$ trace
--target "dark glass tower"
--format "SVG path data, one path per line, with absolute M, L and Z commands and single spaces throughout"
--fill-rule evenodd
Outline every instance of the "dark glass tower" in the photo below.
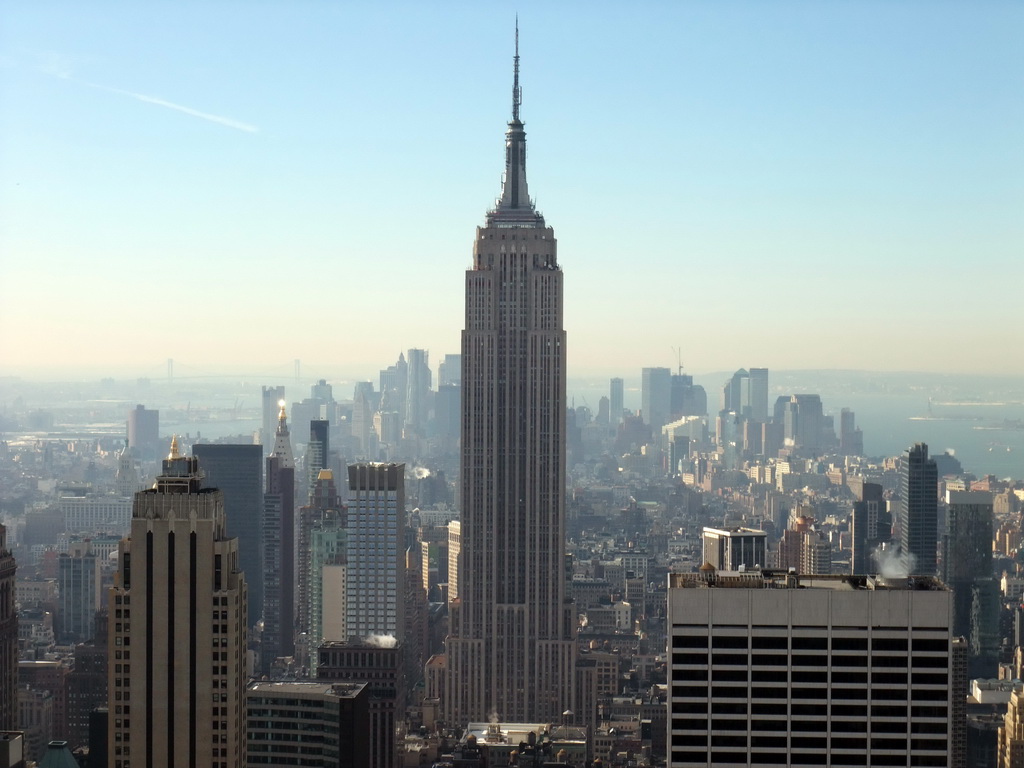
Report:
M 936 554 L 938 537 L 937 482 L 936 462 L 928 457 L 928 446 L 923 443 L 917 443 L 905 452 L 900 475 L 898 518 L 900 533 L 900 547 L 910 575 L 936 576 Z
M 876 550 L 881 546 L 890 542 L 892 534 L 892 518 L 885 500 L 882 485 L 865 482 L 862 486 L 860 499 L 854 503 L 851 524 L 852 553 L 851 558 L 851 574 L 867 574 L 877 572 Z
M 247 580 L 250 610 L 249 620 L 255 623 L 261 616 L 263 602 L 263 571 L 261 557 L 263 494 L 262 489 L 262 447 L 254 444 L 197 444 L 192 447 L 193 455 L 199 458 L 205 485 L 220 489 L 223 493 L 228 537 L 238 539 L 240 564 Z
M 0 524 L 0 730 L 15 730 L 18 726 L 18 659 L 19 645 L 18 622 L 15 603 L 15 584 L 16 564 L 13 556 L 7 547 L 6 528 Z
M 563 328 L 563 275 L 557 261 L 555 235 L 529 197 L 526 178 L 526 138 L 520 115 L 517 44 L 512 116 L 506 134 L 505 171 L 501 196 L 476 233 L 472 267 L 466 273 L 465 329 L 462 335 L 461 548 L 459 596 L 451 608 L 446 719 L 455 726 L 496 716 L 507 722 L 560 722 L 563 711 L 573 708 L 574 614 L 565 590 L 566 338 Z
M 264 672 L 268 671 L 276 658 L 294 656 L 295 610 L 295 466 L 284 406 L 281 402 L 273 452 L 266 458 L 265 489 L 263 511 L 263 570 L 264 586 L 262 652 L 262 665 Z

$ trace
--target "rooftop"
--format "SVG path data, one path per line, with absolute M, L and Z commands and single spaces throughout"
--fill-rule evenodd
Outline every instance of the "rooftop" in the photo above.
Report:
M 924 576 L 902 577 L 888 577 L 865 575 L 833 574 L 798 574 L 792 571 L 770 570 L 764 569 L 739 572 L 710 570 L 697 573 L 670 573 L 670 588 L 688 588 L 693 589 L 710 588 L 781 589 L 825 589 L 841 591 L 871 590 L 932 591 L 949 589 L 938 578 Z

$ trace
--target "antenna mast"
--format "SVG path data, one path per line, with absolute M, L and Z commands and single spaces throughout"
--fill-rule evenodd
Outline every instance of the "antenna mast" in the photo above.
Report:
M 681 375 L 683 370 L 683 365 L 681 357 L 681 348 L 671 347 L 672 351 L 676 353 L 677 359 L 677 374 Z
M 519 84 L 519 42 L 518 15 L 516 15 L 515 32 L 514 78 L 513 93 L 513 106 L 512 115 L 513 121 L 519 121 L 520 117 L 519 110 L 521 103 L 522 95 L 521 88 Z

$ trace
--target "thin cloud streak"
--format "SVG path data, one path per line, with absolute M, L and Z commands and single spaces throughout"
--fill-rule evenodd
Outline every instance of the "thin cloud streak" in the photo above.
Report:
M 199 111 L 186 106 L 155 97 L 94 83 L 79 81 L 90 87 L 130 97 L 140 101 L 168 108 L 192 116 L 225 126 L 250 133 L 258 132 L 258 127 L 225 117 Z

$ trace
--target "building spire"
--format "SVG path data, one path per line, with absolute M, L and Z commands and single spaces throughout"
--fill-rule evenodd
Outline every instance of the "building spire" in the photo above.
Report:
M 275 444 L 271 456 L 279 457 L 281 462 L 281 466 L 285 468 L 294 468 L 295 464 L 290 441 L 290 436 L 286 414 L 285 402 L 283 399 L 279 401 L 279 418 L 275 438 Z
M 514 78 L 512 108 L 512 117 L 514 123 L 520 121 L 520 107 L 522 99 L 522 92 L 519 83 L 519 43 L 518 14 L 516 14 L 515 27 L 515 44 L 514 67 Z
M 526 174 L 526 135 L 520 113 L 522 94 L 519 77 L 520 64 L 518 19 L 517 15 L 515 31 L 514 74 L 512 100 L 512 116 L 506 132 L 506 148 L 505 169 L 502 181 L 502 190 L 494 208 L 487 215 L 487 225 L 497 224 L 512 227 L 544 227 L 543 217 L 536 211 L 529 195 Z

